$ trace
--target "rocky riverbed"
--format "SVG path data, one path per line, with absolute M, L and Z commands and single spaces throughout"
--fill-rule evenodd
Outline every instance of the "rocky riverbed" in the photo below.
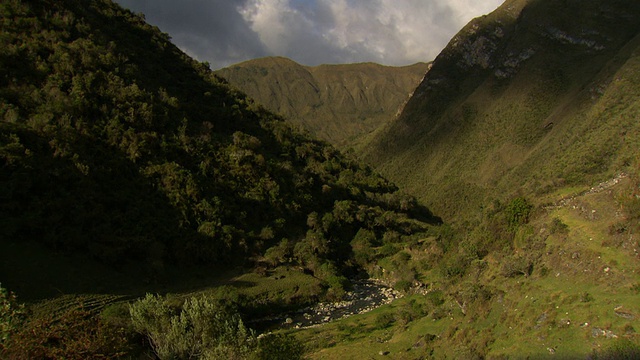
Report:
M 353 315 L 365 313 L 402 297 L 401 293 L 387 286 L 380 281 L 369 279 L 367 280 L 358 280 L 352 282 L 352 290 L 347 292 L 344 298 L 340 301 L 319 303 L 313 306 L 300 309 L 296 311 L 281 314 L 275 317 L 258 320 L 258 322 L 267 322 L 280 328 L 304 328 L 321 325 L 336 320 L 348 317 Z

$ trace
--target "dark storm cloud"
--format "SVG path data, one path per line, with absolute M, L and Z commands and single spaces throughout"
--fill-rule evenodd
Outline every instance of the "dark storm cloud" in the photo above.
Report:
M 245 5 L 246 0 L 115 0 L 121 5 L 137 13 L 144 13 L 148 22 L 159 27 L 162 31 L 170 34 L 174 43 L 190 55 L 201 61 L 209 61 L 214 69 L 242 61 L 247 59 L 270 55 L 269 51 L 264 47 L 256 33 L 251 29 L 238 10 Z

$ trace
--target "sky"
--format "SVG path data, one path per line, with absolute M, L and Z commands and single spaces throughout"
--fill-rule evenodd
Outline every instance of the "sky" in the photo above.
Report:
M 268 56 L 284 56 L 304 65 L 370 62 L 398 66 L 433 60 L 455 34 L 473 18 L 491 12 L 501 4 L 504 0 L 114 0 L 121 5 L 137 13 L 143 13 L 147 21 L 170 35 L 174 44 L 199 61 L 208 61 L 213 70 L 251 59 Z

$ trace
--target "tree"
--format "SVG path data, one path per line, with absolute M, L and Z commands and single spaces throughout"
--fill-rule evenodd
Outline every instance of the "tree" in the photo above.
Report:
M 507 220 L 509 227 L 512 231 L 516 229 L 519 225 L 525 224 L 529 221 L 529 217 L 533 208 L 526 198 L 521 197 L 517 197 L 510 202 L 506 207 L 505 212 Z

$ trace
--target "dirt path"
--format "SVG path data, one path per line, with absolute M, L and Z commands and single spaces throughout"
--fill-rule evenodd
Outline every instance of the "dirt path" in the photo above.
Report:
M 601 183 L 587 190 L 561 199 L 553 204 L 543 207 L 546 209 L 560 208 L 569 205 L 572 201 L 581 196 L 599 193 L 608 189 L 618 184 L 618 183 L 629 176 L 625 173 L 620 173 L 613 178 L 607 181 Z

